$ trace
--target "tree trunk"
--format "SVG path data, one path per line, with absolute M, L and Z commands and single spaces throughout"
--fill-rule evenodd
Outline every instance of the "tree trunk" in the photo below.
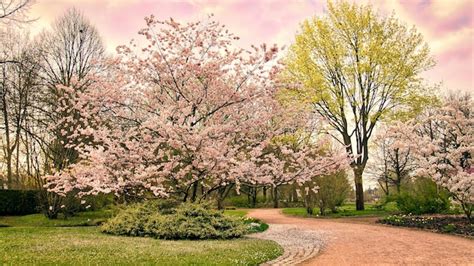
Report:
M 266 204 L 267 198 L 267 187 L 265 186 L 264 185 L 262 189 L 263 199 Z
M 313 211 L 314 207 L 313 205 L 313 201 L 310 194 L 303 196 L 304 202 L 304 204 L 306 209 L 306 213 L 309 215 L 313 215 Z
M 355 167 L 353 171 L 354 175 L 355 188 L 356 198 L 356 210 L 364 210 L 364 196 L 363 185 L 362 176 L 363 170 L 357 168 L 357 166 Z
M 292 198 L 291 202 L 298 202 L 298 195 L 297 190 L 295 186 L 293 186 L 292 189 Z
M 198 188 L 199 183 L 197 182 L 199 181 L 197 181 L 193 183 L 192 188 L 192 193 L 191 202 L 193 202 L 193 204 L 196 200 Z
M 274 208 L 278 208 L 279 207 L 278 200 L 278 188 L 276 185 L 273 189 L 273 206 Z
M 7 185 L 9 189 L 12 189 L 13 180 L 12 177 L 13 176 L 12 171 L 12 153 L 10 150 L 10 144 L 11 146 L 10 138 L 9 117 L 7 109 L 7 103 L 6 96 L 7 92 L 6 89 L 6 85 L 5 78 L 2 85 L 1 98 L 2 96 L 2 101 L 1 106 L 3 113 L 4 126 L 5 138 L 5 156 L 7 168 Z M 3 70 L 3 76 L 6 76 L 5 67 Z
M 222 188 L 219 188 L 217 192 L 217 208 L 220 210 L 224 209 L 224 201 L 230 192 L 234 185 L 235 184 L 230 184 L 232 185 L 228 185 Z
M 7 152 L 6 160 L 7 168 L 7 183 L 8 189 L 13 189 L 13 183 L 12 164 L 12 157 L 8 150 Z M 6 149 L 9 149 L 8 145 Z M 7 142 L 8 144 L 8 141 Z
M 320 200 L 319 204 L 320 214 L 321 216 L 325 216 L 325 212 L 326 204 L 325 205 L 324 201 Z
M 255 208 L 256 207 L 257 199 L 257 187 L 253 187 L 252 190 L 252 208 Z
M 225 196 L 224 198 L 226 187 L 223 188 L 219 188 L 217 191 L 217 209 L 220 210 L 224 209 L 224 203 L 223 205 L 224 200 Z

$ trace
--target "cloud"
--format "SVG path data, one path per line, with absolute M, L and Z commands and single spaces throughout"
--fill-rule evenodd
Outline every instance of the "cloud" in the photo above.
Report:
M 209 13 L 214 13 L 217 20 L 226 25 L 232 32 L 241 37 L 239 44 L 246 47 L 252 44 L 269 43 L 288 44 L 292 42 L 300 22 L 309 17 L 323 14 L 325 0 L 230 0 L 224 1 L 212 0 L 52 0 L 37 1 L 31 11 L 32 17 L 39 17 L 31 33 L 36 33 L 51 23 L 68 8 L 74 6 L 84 11 L 86 15 L 97 27 L 103 36 L 109 51 L 113 51 L 117 45 L 127 43 L 133 38 L 137 37 L 138 30 L 144 26 L 143 17 L 153 14 L 160 19 L 173 18 L 186 21 L 205 18 Z M 446 85 L 466 90 L 473 90 L 473 68 L 474 24 L 473 20 L 474 0 L 354 0 L 358 3 L 370 3 L 383 14 L 390 14 L 394 12 L 397 17 L 408 25 L 415 25 L 424 36 L 438 62 L 437 66 L 425 74 L 433 83 L 443 80 Z

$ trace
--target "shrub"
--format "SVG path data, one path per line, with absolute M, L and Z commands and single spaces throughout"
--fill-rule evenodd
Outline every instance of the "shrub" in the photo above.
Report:
M 230 206 L 240 208 L 253 208 L 251 200 L 247 195 L 242 194 L 240 195 L 236 195 L 227 197 L 224 201 L 224 205 L 226 206 Z M 270 204 L 270 195 L 267 195 L 267 198 L 265 198 L 261 195 L 257 195 L 256 201 L 256 205 L 257 207 L 261 206 L 265 206 L 265 202 L 266 203 Z
M 432 180 L 424 178 L 418 178 L 406 188 L 401 191 L 397 198 L 397 205 L 400 210 L 405 213 L 417 214 L 438 213 L 443 213 L 449 211 L 450 207 L 449 193 L 444 189 L 438 189 L 437 185 Z
M 241 219 L 232 217 L 225 216 L 222 212 L 211 209 L 209 204 L 198 204 L 184 203 L 178 206 L 164 202 L 158 203 L 148 203 L 131 205 L 119 212 L 117 216 L 111 219 L 102 226 L 102 231 L 109 234 L 132 236 L 148 236 L 163 239 L 224 239 L 240 237 L 247 232 L 247 228 Z
M 346 174 L 343 170 L 337 173 L 329 175 L 315 177 L 312 181 L 305 183 L 301 191 L 303 197 L 306 210 L 309 215 L 312 215 L 315 205 L 318 205 L 321 215 L 326 215 L 326 209 L 330 209 L 333 213 L 337 212 L 337 207 L 343 205 L 351 190 Z M 315 193 L 316 189 L 318 193 Z
M 153 212 L 151 206 L 143 204 L 132 204 L 126 208 L 119 211 L 117 215 L 102 225 L 102 231 L 108 233 L 118 235 L 139 236 L 143 236 L 146 234 L 145 229 L 145 223 L 147 222 L 148 218 Z
M 23 215 L 37 213 L 39 212 L 39 191 L 15 190 L 0 190 L 0 216 L 5 215 Z
M 443 226 L 441 230 L 444 232 L 449 233 L 454 232 L 456 230 L 456 226 L 453 224 L 448 224 L 444 226 Z
M 255 233 L 262 232 L 268 229 L 269 227 L 269 225 L 265 223 L 258 219 L 250 217 L 243 217 L 244 224 L 246 224 L 248 233 Z

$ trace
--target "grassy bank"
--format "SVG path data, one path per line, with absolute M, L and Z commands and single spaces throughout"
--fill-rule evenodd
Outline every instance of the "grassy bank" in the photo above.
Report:
M 283 213 L 287 215 L 299 216 L 304 217 L 326 217 L 330 218 L 351 217 L 369 217 L 373 216 L 376 217 L 390 215 L 398 212 L 398 210 L 394 204 L 390 204 L 385 206 L 381 208 L 377 208 L 374 204 L 365 204 L 365 210 L 361 211 L 357 211 L 354 204 L 346 204 L 340 207 L 339 207 L 336 213 L 334 213 L 327 211 L 325 216 L 320 216 L 320 212 L 319 208 L 313 208 L 313 215 L 308 215 L 305 208 L 287 208 L 283 209 Z

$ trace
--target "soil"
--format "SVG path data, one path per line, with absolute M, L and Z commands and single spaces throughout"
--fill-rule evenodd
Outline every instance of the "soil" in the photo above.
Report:
M 283 215 L 279 209 L 256 209 L 249 212 L 249 216 L 260 219 L 269 224 L 277 224 L 288 225 L 303 231 L 312 230 L 323 238 L 325 244 L 314 257 L 305 260 L 301 265 L 405 265 L 474 265 L 474 240 L 466 238 L 444 234 L 440 234 L 414 229 L 375 224 L 375 219 L 361 219 L 353 218 L 321 219 L 292 217 Z

